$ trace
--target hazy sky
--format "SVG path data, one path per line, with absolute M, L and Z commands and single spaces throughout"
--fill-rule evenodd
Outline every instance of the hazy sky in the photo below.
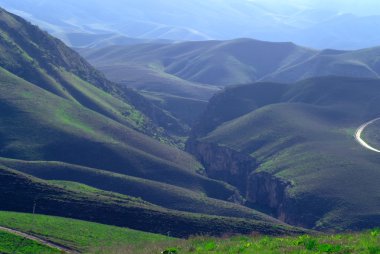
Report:
M 26 18 L 64 40 L 68 43 L 67 34 L 74 33 L 109 33 L 143 39 L 195 40 L 216 39 L 232 39 L 245 37 L 269 41 L 291 41 L 301 45 L 317 48 L 355 49 L 380 45 L 380 33 L 376 33 L 380 24 L 380 0 L 106 0 L 0 0 L 0 5 Z
M 380 15 L 380 0 L 282 0 L 248 0 L 246 1 L 256 2 L 276 9 L 276 5 L 286 5 L 300 8 L 301 9 L 319 9 L 332 10 L 342 12 L 352 13 L 361 16 L 376 15 Z

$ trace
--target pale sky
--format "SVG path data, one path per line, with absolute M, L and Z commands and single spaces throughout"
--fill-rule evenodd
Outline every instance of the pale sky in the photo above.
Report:
M 319 9 L 332 10 L 347 13 L 352 13 L 359 16 L 380 15 L 380 0 L 246 0 L 248 1 L 255 2 L 274 8 L 279 5 L 286 5 L 300 8 L 301 9 Z

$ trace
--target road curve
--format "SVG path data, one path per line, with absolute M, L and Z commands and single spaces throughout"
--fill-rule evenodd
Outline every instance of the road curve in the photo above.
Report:
M 23 237 L 27 239 L 35 241 L 41 244 L 58 250 L 62 252 L 63 253 L 73 254 L 79 252 L 73 251 L 73 250 L 66 247 L 52 242 L 45 239 L 40 238 L 33 235 L 29 235 L 29 234 L 12 229 L 0 226 L 0 231 L 4 231 L 9 233 Z
M 374 119 L 361 125 L 356 131 L 355 137 L 358 143 L 367 149 L 368 149 L 375 152 L 380 153 L 380 150 L 377 149 L 371 146 L 364 141 L 361 137 L 362 133 L 367 126 L 375 122 L 376 121 L 380 120 L 380 116 L 379 118 Z

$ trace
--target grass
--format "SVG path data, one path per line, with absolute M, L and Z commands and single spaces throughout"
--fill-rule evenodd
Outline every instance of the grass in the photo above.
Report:
M 284 254 L 288 253 L 301 254 L 318 254 L 327 253 L 348 254 L 352 253 L 359 254 L 376 254 L 380 253 L 380 241 L 379 228 L 374 230 L 358 233 L 326 235 L 307 235 L 288 237 L 272 237 L 256 235 L 248 236 L 237 236 L 220 238 L 202 237 L 196 237 L 184 240 L 156 243 L 151 245 L 139 246 L 136 248 L 128 246 L 118 246 L 111 248 L 100 250 L 96 253 L 122 254 L 127 253 L 145 254 L 152 253 L 179 254 L 189 254 L 193 253 L 200 254 L 251 254 L 255 253 L 266 254 Z
M 37 161 L 32 162 L 0 158 L 0 163 L 11 168 L 17 168 L 17 170 L 46 180 L 57 180 L 66 181 L 65 184 L 72 185 L 72 182 L 82 183 L 100 190 L 105 190 L 140 198 L 151 203 L 175 210 L 193 212 L 214 215 L 248 218 L 260 220 L 270 220 L 269 216 L 264 215 L 246 207 L 216 199 L 209 198 L 210 192 L 205 192 L 194 191 L 154 181 L 112 173 L 105 171 L 77 166 L 65 163 Z M 223 193 L 220 189 L 219 194 L 224 194 L 218 198 L 225 198 L 232 194 L 229 192 Z M 215 187 L 210 191 L 215 191 Z
M 9 254 L 28 254 L 32 253 L 55 254 L 61 253 L 61 252 L 57 250 L 41 244 L 37 242 L 6 232 L 2 231 L 0 231 L 0 253 Z
M 144 243 L 149 244 L 169 239 L 168 237 L 124 228 L 94 223 L 59 217 L 36 215 L 8 212 L 0 212 L 0 226 L 6 227 L 29 233 L 76 250 L 86 252 L 96 247 L 103 246 L 108 246 L 121 244 L 136 245 Z M 19 237 L 0 232 L 0 250 L 9 244 L 11 248 L 19 242 Z M 31 241 L 27 241 L 22 245 L 40 246 L 37 244 L 31 245 Z M 33 252 L 18 252 L 21 253 L 46 253 L 37 251 Z M 53 251 L 50 253 L 58 253 Z
M 165 234 L 170 231 L 170 235 L 178 237 L 186 237 L 193 234 L 204 233 L 219 235 L 224 232 L 247 233 L 257 231 L 267 234 L 284 234 L 305 232 L 303 230 L 282 224 L 277 221 L 256 213 L 251 216 L 265 219 L 251 219 L 217 216 L 198 213 L 181 212 L 154 205 L 137 198 L 111 192 L 102 191 L 77 183 L 57 182 L 53 183 L 22 174 L 14 170 L 0 168 L 0 200 L 3 210 L 14 211 L 30 212 L 36 200 L 36 213 L 66 217 L 135 229 L 150 232 Z M 8 199 L 11 194 L 13 199 Z
M 366 150 L 359 145 L 352 134 L 363 123 L 380 115 L 376 94 L 380 92 L 378 80 L 331 77 L 312 79 L 289 85 L 269 83 L 259 83 L 230 88 L 213 98 L 199 125 L 194 128 L 198 141 L 204 144 L 214 145 L 246 155 L 250 155 L 256 164 L 254 171 L 248 167 L 250 179 L 248 185 L 246 198 L 255 208 L 280 216 L 290 223 L 298 223 L 306 227 L 325 230 L 364 229 L 380 225 L 380 190 L 379 186 L 380 174 L 378 167 L 380 160 L 378 154 Z M 208 154 L 202 155 L 201 144 L 200 149 L 191 151 L 201 160 L 213 157 Z M 222 179 L 232 184 L 231 177 Z M 369 133 L 375 125 L 368 127 Z
M 8 71 L 51 93 L 83 106 L 105 116 L 146 134 L 151 137 L 161 140 L 168 144 L 173 144 L 177 141 L 161 129 L 169 126 L 181 128 L 181 124 L 173 117 L 144 99 L 144 97 L 131 90 L 123 88 L 109 81 L 76 53 L 61 42 L 22 19 L 1 9 L 0 20 L 0 38 L 1 42 L 0 49 L 0 62 L 2 67 Z

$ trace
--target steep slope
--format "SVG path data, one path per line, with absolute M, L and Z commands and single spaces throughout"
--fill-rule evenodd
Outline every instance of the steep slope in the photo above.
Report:
M 143 97 L 127 89 L 123 89 L 107 80 L 74 52 L 57 40 L 17 17 L 0 9 L 0 49 L 3 53 L 0 57 L 0 160 L 4 173 L 2 177 L 2 210 L 30 211 L 30 202 L 44 196 L 40 213 L 77 218 L 125 226 L 162 233 L 171 231 L 180 236 L 209 232 L 246 232 L 254 228 L 266 232 L 261 225 L 277 226 L 280 222 L 261 213 L 237 204 L 242 200 L 235 187 L 220 181 L 210 179 L 203 175 L 203 167 L 190 155 L 176 148 L 164 144 L 142 133 L 148 134 L 165 142 L 165 133 L 158 124 L 163 119 L 171 128 L 178 128 L 174 122 L 160 118 L 159 109 L 146 101 Z M 231 219 L 216 217 L 212 216 L 231 216 Z M 144 114 L 146 109 L 152 114 Z M 146 115 L 158 118 L 153 120 Z M 8 199 L 11 194 L 15 199 Z
M 205 165 L 207 174 L 212 177 L 224 180 L 236 186 L 247 199 L 247 204 L 267 212 L 286 222 L 311 228 L 340 230 L 347 229 L 358 229 L 379 226 L 380 211 L 379 200 L 380 196 L 378 164 L 380 160 L 379 155 L 359 146 L 354 137 L 354 132 L 361 124 L 380 115 L 379 106 L 380 83 L 376 80 L 327 77 L 303 81 L 293 84 L 259 83 L 251 85 L 232 87 L 214 97 L 194 131 L 186 147 Z M 215 164 L 215 157 L 220 159 Z
M 170 116 L 163 112 L 136 93 L 127 89 L 122 89 L 109 81 L 76 53 L 67 47 L 60 41 L 43 32 L 37 27 L 12 14 L 0 8 L 0 53 L 0 66 L 14 74 L 44 89 L 61 97 L 75 102 L 128 126 L 153 136 L 166 136 L 161 129 L 166 129 L 170 131 L 181 130 L 181 126 Z
M 162 144 L 97 113 L 54 95 L 5 71 L 0 69 L 0 88 L 1 92 L 0 105 L 2 116 L 0 135 L 0 156 L 15 159 L 49 161 L 61 161 L 120 173 L 164 182 L 201 192 L 205 191 L 216 197 L 223 198 L 234 195 L 234 190 L 224 184 L 210 180 L 197 173 L 201 170 L 200 164 L 189 155 L 177 149 Z

